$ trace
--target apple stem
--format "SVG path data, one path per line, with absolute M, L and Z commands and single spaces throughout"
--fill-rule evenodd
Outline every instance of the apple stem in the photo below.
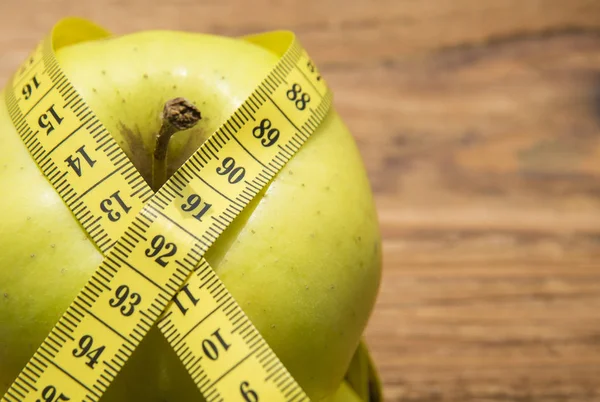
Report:
M 180 97 L 169 100 L 165 103 L 162 114 L 162 124 L 156 139 L 155 147 L 153 156 L 152 177 L 152 187 L 155 192 L 167 181 L 167 157 L 168 145 L 171 137 L 177 132 L 191 128 L 201 119 L 200 111 L 190 102 L 184 98 Z

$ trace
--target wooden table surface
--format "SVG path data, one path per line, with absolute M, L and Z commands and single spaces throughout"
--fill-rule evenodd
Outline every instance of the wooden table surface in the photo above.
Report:
M 59 17 L 72 14 L 89 17 L 117 33 L 156 28 L 182 29 L 232 35 L 286 27 L 297 32 L 334 90 L 336 106 L 358 141 L 376 195 L 384 241 L 384 277 L 378 303 L 366 334 L 383 378 L 387 401 L 434 402 L 443 401 L 600 402 L 600 0 L 253 0 L 87 1 L 0 0 L 0 78 L 2 82 Z

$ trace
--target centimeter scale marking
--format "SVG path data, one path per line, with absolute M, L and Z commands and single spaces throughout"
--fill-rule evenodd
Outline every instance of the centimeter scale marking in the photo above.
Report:
M 308 401 L 307 397 L 224 286 L 203 255 L 228 225 L 299 149 L 324 118 L 331 104 L 331 94 L 303 49 L 289 32 L 268 33 L 245 38 L 279 54 L 281 58 L 275 68 L 225 124 L 206 141 L 155 195 L 117 144 L 60 69 L 54 54 L 54 44 L 104 38 L 108 33 L 83 19 L 65 19 L 56 26 L 51 36 L 39 45 L 14 77 L 6 94 L 7 106 L 16 128 L 35 161 L 105 257 L 103 261 L 4 396 L 1 401 L 57 402 L 71 400 L 98 401 L 147 332 L 156 323 L 208 401 Z

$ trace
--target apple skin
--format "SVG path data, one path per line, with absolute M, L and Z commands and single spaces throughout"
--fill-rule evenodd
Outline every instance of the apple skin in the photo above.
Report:
M 380 281 L 381 255 L 379 228 L 369 184 L 355 142 L 335 111 L 331 110 L 319 128 L 262 193 L 258 195 L 209 250 L 206 258 L 250 318 L 312 400 L 324 400 L 337 391 L 373 307 Z M 263 48 L 238 40 L 206 35 L 164 31 L 151 31 L 71 46 L 58 51 L 57 58 L 69 78 L 146 179 L 150 178 L 151 155 L 160 123 L 159 116 L 165 101 L 182 95 L 196 104 L 203 115 L 197 127 L 177 134 L 168 149 L 171 173 L 236 109 L 273 67 L 277 59 Z M 4 190 L 0 202 L 0 391 L 2 395 L 103 258 L 31 159 L 14 128 L 3 101 L 0 105 L 0 187 Z M 152 329 L 103 398 L 107 401 L 200 401 L 199 392 L 158 330 Z
M 358 396 L 346 382 L 343 382 L 333 397 L 332 396 L 331 402 L 368 402 L 358 397 Z

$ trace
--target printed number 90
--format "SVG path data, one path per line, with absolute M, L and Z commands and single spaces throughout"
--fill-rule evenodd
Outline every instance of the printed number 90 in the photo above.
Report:
M 236 167 L 234 158 L 230 157 L 226 157 L 223 161 L 221 166 L 216 168 L 216 173 L 223 176 L 227 176 L 228 181 L 231 185 L 239 182 L 244 178 L 245 174 L 245 169 L 242 167 Z

